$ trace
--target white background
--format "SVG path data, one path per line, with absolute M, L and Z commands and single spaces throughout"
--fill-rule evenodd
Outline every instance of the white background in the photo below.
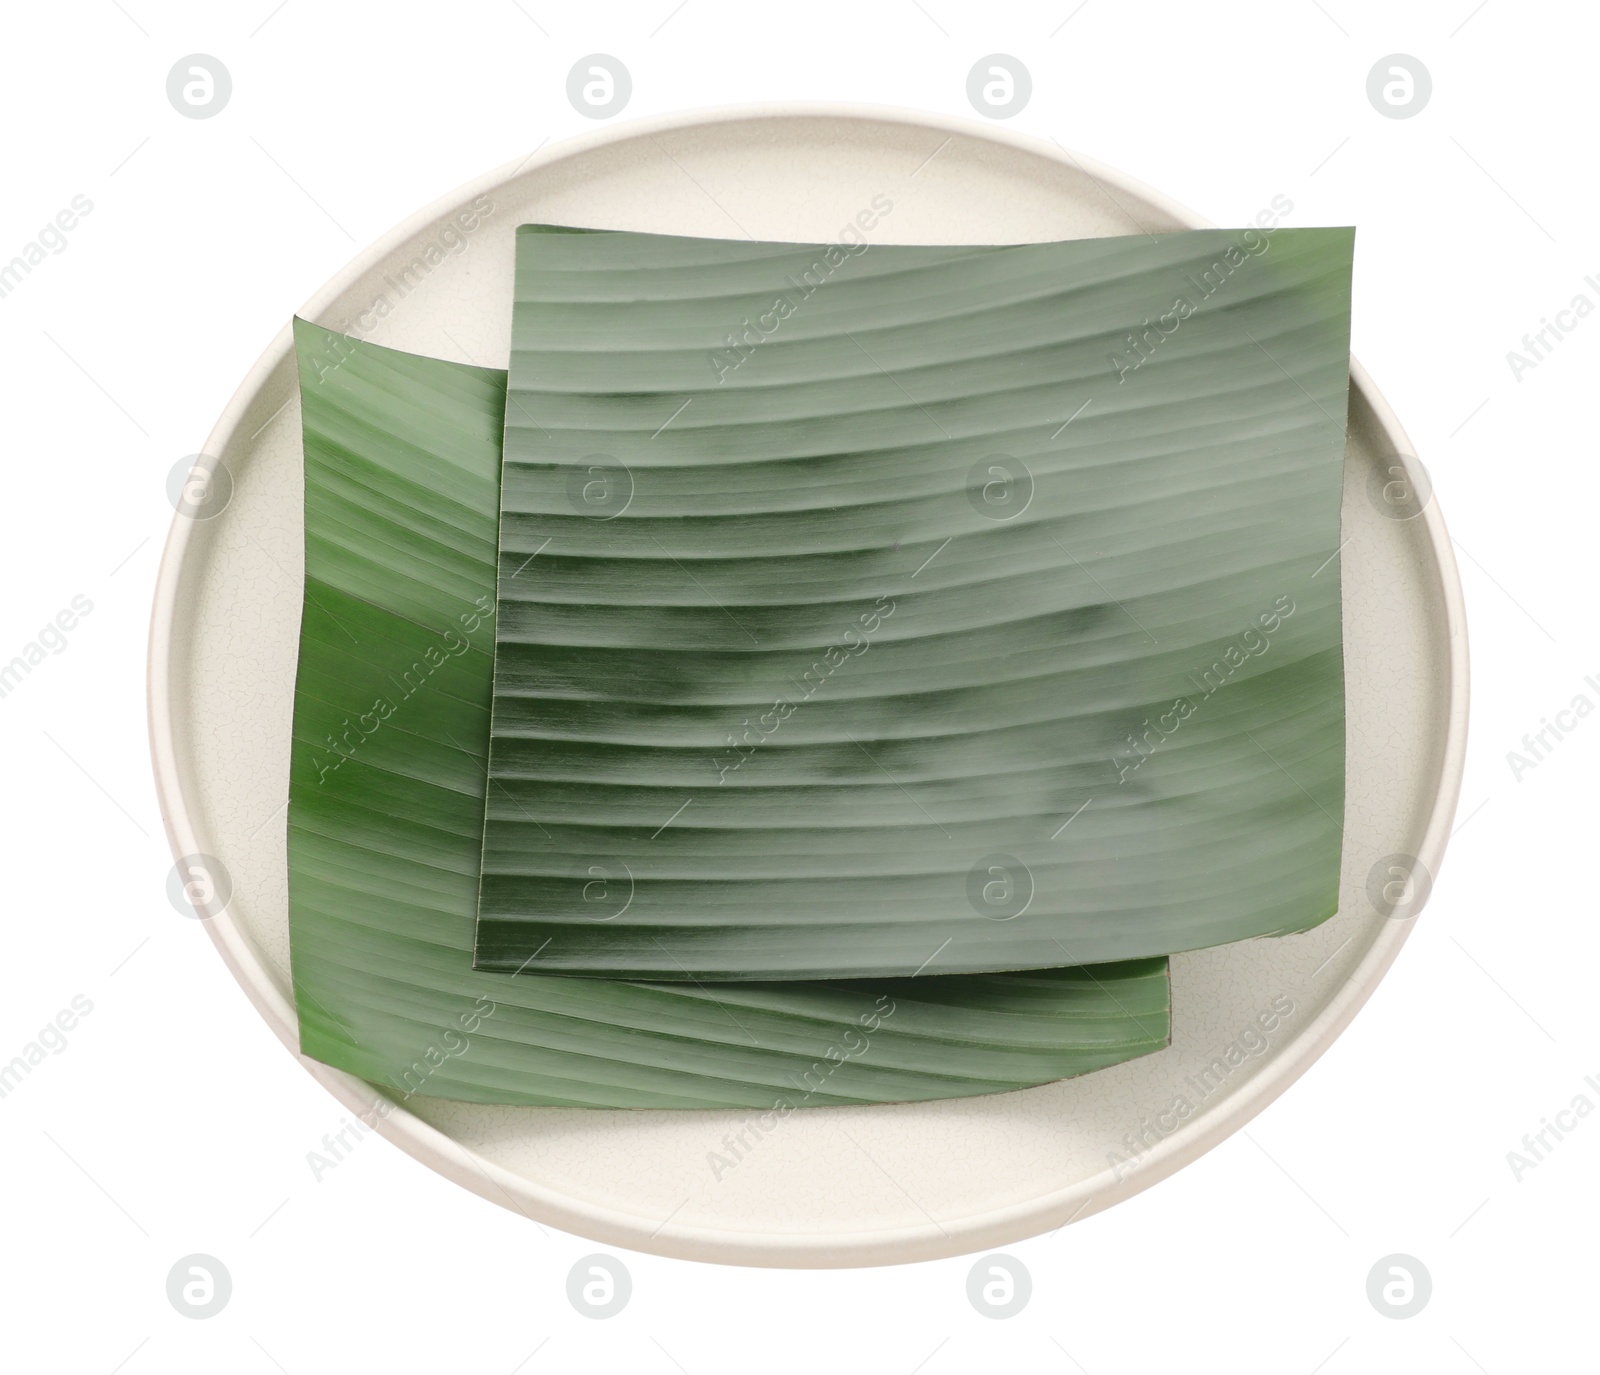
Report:
M 1600 306 L 1592 100 L 1600 25 L 1589 6 L 1333 0 L 958 5 L 955 0 L 765 7 L 730 0 L 570 5 L 534 0 L 193 3 L 81 0 L 5 9 L 0 263 L 81 193 L 95 208 L 0 304 L 3 453 L 0 662 L 81 594 L 94 609 L 0 705 L 9 890 L 0 974 L 0 1062 L 81 994 L 94 1009 L 1 1105 L 0 1365 L 22 1372 L 483 1370 L 952 1372 L 959 1369 L 1489 1372 L 1592 1368 L 1599 1113 L 1516 1179 L 1506 1155 L 1600 1076 L 1593 865 L 1598 712 L 1517 781 L 1506 753 L 1600 675 L 1593 625 L 1597 312 L 1518 381 L 1505 355 L 1581 291 Z M 632 1303 L 605 1322 L 579 1316 L 565 1296 L 568 1269 L 599 1247 L 485 1203 L 373 1137 L 317 1183 L 305 1158 L 343 1113 L 271 1036 L 222 966 L 199 924 L 174 914 L 144 735 L 144 639 L 173 463 L 196 450 L 238 381 L 294 309 L 363 246 L 455 184 L 593 124 L 566 100 L 568 68 L 593 51 L 617 55 L 634 77 L 626 118 L 713 103 L 855 99 L 971 116 L 965 77 L 980 56 L 1007 52 L 1032 71 L 1033 99 L 1006 127 L 1055 138 L 1148 182 L 1224 225 L 1243 223 L 1279 192 L 1295 201 L 1292 223 L 1358 225 L 1353 347 L 1409 428 L 1457 541 L 1473 642 L 1473 719 L 1458 833 L 1428 909 L 1390 976 L 1339 1043 L 1244 1135 L 1111 1212 L 1009 1249 L 1032 1272 L 1033 1301 L 1014 1319 L 980 1317 L 965 1298 L 972 1257 L 877 1271 L 742 1271 L 617 1252 L 633 1276 Z M 167 70 L 189 53 L 215 54 L 232 71 L 233 99 L 215 119 L 182 119 L 165 98 Z M 219 1257 L 234 1279 L 231 1303 L 206 1322 L 179 1315 L 165 1296 L 168 1269 L 194 1251 Z M 1373 1262 L 1396 1251 L 1418 1257 L 1434 1279 L 1427 1309 L 1403 1322 L 1378 1314 L 1365 1293 Z M 1397 51 L 1428 66 L 1434 94 L 1414 119 L 1382 118 L 1365 96 L 1368 69 Z

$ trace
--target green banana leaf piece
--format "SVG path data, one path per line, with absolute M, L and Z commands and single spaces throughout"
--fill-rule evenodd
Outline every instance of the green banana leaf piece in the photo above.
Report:
M 1344 720 L 1339 569 L 1353 230 L 1208 231 L 998 247 L 813 246 L 525 227 L 519 233 L 499 543 L 497 646 L 476 966 L 514 969 L 535 953 L 546 970 L 662 981 L 866 977 L 1009 970 L 1146 957 L 1314 926 L 1335 911 L 1343 814 Z
M 648 984 L 534 973 L 485 973 L 471 968 L 492 679 L 496 529 L 506 374 L 389 351 L 295 321 L 306 440 L 306 581 L 296 690 L 288 836 L 293 973 L 303 1053 L 397 1092 L 496 1103 L 616 1107 L 744 1107 L 777 1113 L 813 1105 L 948 1098 L 1021 1087 L 1090 1071 L 1157 1050 L 1167 1044 L 1169 993 L 1164 959 L 1025 974 L 822 983 Z

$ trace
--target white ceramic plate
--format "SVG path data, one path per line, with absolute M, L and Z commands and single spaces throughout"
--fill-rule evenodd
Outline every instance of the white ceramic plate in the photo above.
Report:
M 1369 872 L 1385 856 L 1411 855 L 1436 874 L 1461 781 L 1466 715 L 1466 639 L 1459 584 L 1437 504 L 1406 520 L 1374 498 L 1409 443 L 1370 379 L 1354 363 L 1342 564 L 1349 722 L 1345 846 L 1339 915 L 1304 936 L 1243 943 L 1172 958 L 1173 1045 L 1162 1053 L 1078 1079 L 1012 1093 L 926 1104 L 814 1109 L 792 1115 L 763 1139 L 747 1132 L 734 1169 L 712 1169 L 752 1114 L 728 1111 L 626 1111 L 501 1107 L 417 1098 L 379 1118 L 385 1136 L 430 1167 L 501 1205 L 607 1243 L 697 1259 L 763 1265 L 857 1265 L 918 1260 L 999 1245 L 1098 1211 L 1170 1174 L 1237 1130 L 1308 1068 L 1369 996 L 1405 938 L 1410 920 L 1379 915 L 1368 898 Z M 617 125 L 496 171 L 425 210 L 363 253 L 301 309 L 308 319 L 400 349 L 504 368 L 508 356 L 514 228 L 529 221 L 730 237 L 830 241 L 880 194 L 894 203 L 869 237 L 883 243 L 1009 242 L 1205 226 L 1203 219 L 1112 170 L 1034 140 L 959 121 L 869 108 L 800 106 L 733 109 Z M 151 636 L 150 711 L 155 772 L 174 855 L 216 855 L 233 878 L 232 903 L 206 923 L 229 968 L 286 1046 L 298 1050 L 290 981 L 284 813 L 303 563 L 300 415 L 287 325 L 227 405 L 206 446 L 233 477 L 232 503 L 213 520 L 176 519 L 160 569 Z M 335 1069 L 301 1061 L 344 1105 L 374 1117 L 375 1089 Z M 493 207 L 469 233 L 453 227 L 457 213 L 484 196 Z

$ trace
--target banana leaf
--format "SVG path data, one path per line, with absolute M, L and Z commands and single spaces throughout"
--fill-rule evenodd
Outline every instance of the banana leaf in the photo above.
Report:
M 1335 911 L 1342 836 L 1345 708 L 1338 567 L 1353 230 L 1208 231 L 996 247 L 794 245 L 526 226 L 519 232 L 499 542 L 495 677 L 475 964 L 505 970 L 530 959 L 576 975 L 694 981 L 960 974 L 1135 959 L 1310 927 Z
M 408 1097 L 413 1094 L 495 1103 L 603 1107 L 754 1108 L 781 1117 L 794 1107 L 943 1098 L 1016 1088 L 1090 1071 L 1157 1050 L 1167 1043 L 1169 991 L 1164 959 L 1006 975 L 724 985 L 626 982 L 543 973 L 537 954 L 516 974 L 472 969 L 492 682 L 496 530 L 506 374 L 382 349 L 296 320 L 305 441 L 306 577 L 295 700 L 288 838 L 293 975 L 303 1053 Z

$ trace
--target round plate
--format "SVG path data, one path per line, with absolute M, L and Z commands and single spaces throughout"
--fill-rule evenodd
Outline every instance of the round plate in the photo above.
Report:
M 1327 575 L 1343 577 L 1348 737 L 1345 843 L 1339 914 L 1312 932 L 1172 957 L 1173 1039 L 1167 1051 L 1083 1077 L 1022 1091 L 938 1103 L 808 1109 L 758 1139 L 743 1112 L 526 1108 L 415 1098 L 391 1109 L 371 1085 L 303 1057 L 301 1063 L 347 1107 L 366 1113 L 390 1140 L 435 1170 L 497 1203 L 603 1242 L 694 1259 L 762 1265 L 858 1265 L 919 1260 L 1000 1245 L 1096 1212 L 1160 1180 L 1236 1131 L 1303 1073 L 1349 1022 L 1397 954 L 1411 921 L 1377 912 L 1368 889 L 1383 860 L 1408 855 L 1437 873 L 1463 771 L 1467 695 L 1465 619 L 1449 541 L 1435 502 L 1416 513 L 1384 499 L 1408 441 L 1361 367 L 1353 363 L 1342 560 Z M 364 252 L 301 310 L 308 319 L 394 348 L 504 368 L 508 359 L 514 228 L 529 220 L 711 236 L 831 241 L 881 194 L 894 203 L 870 237 L 901 243 L 1015 242 L 1206 226 L 1198 216 L 1107 168 L 1036 140 L 940 117 L 854 107 L 779 106 L 704 112 L 626 124 L 550 148 L 446 196 Z M 284 815 L 303 565 L 300 412 L 287 326 L 240 386 L 206 444 L 233 477 L 232 502 L 215 519 L 176 518 L 159 573 L 151 635 L 150 719 L 157 784 L 174 853 L 216 855 L 233 878 L 232 903 L 206 923 L 229 968 L 286 1046 L 298 1050 L 290 979 Z M 477 201 L 476 228 L 463 232 L 455 215 Z M 712 1151 L 737 1163 L 713 1170 Z

